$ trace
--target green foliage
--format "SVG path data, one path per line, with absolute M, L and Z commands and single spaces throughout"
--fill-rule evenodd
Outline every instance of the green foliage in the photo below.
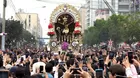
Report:
M 85 30 L 84 37 L 84 44 L 93 45 L 93 44 L 97 44 L 101 42 L 106 42 L 110 39 L 112 39 L 115 45 L 118 43 L 122 42 L 126 42 L 130 44 L 133 42 L 139 41 L 140 39 L 140 13 L 134 13 L 136 14 L 126 15 L 113 15 L 107 20 L 102 20 L 104 19 L 98 20 L 96 20 L 94 26 L 95 27 L 87 28 L 89 29 Z
M 5 31 L 7 33 L 6 38 L 6 47 L 9 47 L 7 48 L 12 47 L 16 47 L 17 45 L 17 43 L 23 44 L 26 43 L 31 43 L 36 42 L 35 37 L 29 32 L 23 28 L 23 24 L 20 23 L 20 21 L 10 20 L 6 20 L 6 24 Z M 3 24 L 0 24 L 0 29 L 2 25 Z

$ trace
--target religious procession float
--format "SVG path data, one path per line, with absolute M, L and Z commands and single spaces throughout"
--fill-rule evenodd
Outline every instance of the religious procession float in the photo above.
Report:
M 56 50 L 56 51 L 72 49 L 74 50 L 79 48 L 78 47 L 82 45 L 82 38 L 81 29 L 82 29 L 81 25 L 81 21 L 79 12 L 74 6 L 67 4 L 62 4 L 60 5 L 54 9 L 54 10 L 51 15 L 50 20 L 50 24 L 49 22 L 48 29 L 49 29 L 48 34 L 50 37 L 50 46 L 51 50 Z

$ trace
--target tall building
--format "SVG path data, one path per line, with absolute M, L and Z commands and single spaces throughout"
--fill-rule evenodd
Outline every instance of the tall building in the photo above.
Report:
M 89 26 L 94 26 L 94 23 L 96 19 L 96 14 L 95 16 L 96 10 L 98 10 L 102 9 L 107 8 L 107 7 L 103 0 L 86 0 L 86 5 L 87 9 L 86 16 L 86 26 L 91 27 Z M 111 0 L 106 0 L 109 1 L 110 5 L 111 4 Z
M 86 17 L 86 25 L 87 27 L 94 26 L 94 14 L 93 14 L 95 10 L 92 8 L 98 8 L 94 6 L 94 4 L 93 0 L 86 0 L 86 8 L 87 6 L 86 10 L 87 8 Z
M 102 9 L 107 7 L 106 6 L 103 0 L 98 0 L 98 9 Z
M 111 7 L 115 12 L 117 14 L 126 14 L 136 12 L 136 11 L 140 11 L 140 0 L 106 0 Z M 107 8 L 109 7 L 105 4 L 104 0 L 86 0 L 86 9 L 87 7 L 86 16 L 86 26 L 91 27 L 89 26 L 94 26 L 94 21 L 98 18 L 102 17 L 102 15 L 98 15 L 100 17 L 97 17 L 97 13 L 97 12 Z M 109 10 L 109 16 L 113 15 L 112 14 L 111 10 L 110 12 Z
M 127 14 L 132 13 L 138 11 L 140 11 L 140 7 L 139 9 L 140 3 L 139 5 L 140 1 L 138 0 L 112 0 L 112 5 L 114 9 L 115 7 L 115 11 L 119 14 Z
M 107 20 L 108 19 L 110 15 L 109 14 L 109 9 L 107 8 L 103 8 L 105 9 L 99 9 L 95 11 L 95 19 L 97 20 L 98 19 L 102 19 Z
M 131 7 L 130 0 L 118 0 L 118 14 L 127 14 L 131 12 Z
M 87 29 L 86 22 L 86 18 L 85 20 L 86 16 L 86 10 L 88 10 L 84 7 L 87 5 L 84 5 L 80 7 L 79 11 L 81 19 L 82 32 L 83 34 L 84 32 L 84 30 Z
M 31 34 L 35 36 L 36 39 L 39 38 L 43 37 L 42 36 L 42 28 L 40 22 L 40 20 L 37 13 L 30 13 L 18 12 L 17 14 L 16 12 L 15 18 L 16 20 L 20 20 L 21 22 L 21 18 L 23 23 L 24 21 L 23 25 L 24 23 L 24 29 L 25 29 L 31 33 Z M 20 19 L 19 17 L 20 15 Z M 17 18 L 17 16 L 18 16 L 18 17 Z

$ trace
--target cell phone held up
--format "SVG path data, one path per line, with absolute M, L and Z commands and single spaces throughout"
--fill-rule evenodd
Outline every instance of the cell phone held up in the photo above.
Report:
M 104 69 L 104 60 L 103 59 L 99 59 L 99 67 L 100 69 Z
M 133 52 L 128 52 L 128 57 L 129 63 L 131 63 L 132 65 L 133 61 L 132 59 L 135 58 L 133 56 Z
M 115 55 L 115 53 L 111 51 L 109 53 L 109 59 L 113 59 Z
M 96 78 L 103 78 L 103 70 L 101 69 L 97 69 L 95 70 L 96 72 Z
M 43 73 L 43 66 L 40 66 L 40 73 Z
M 74 68 L 70 70 L 74 72 L 71 74 L 80 74 L 78 71 L 78 70 L 81 71 L 80 68 Z

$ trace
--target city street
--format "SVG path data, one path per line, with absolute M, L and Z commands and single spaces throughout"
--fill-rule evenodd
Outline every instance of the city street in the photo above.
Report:
M 140 0 L 76 0 L 15 0 L 0 0 L 0 78 L 140 78 Z

